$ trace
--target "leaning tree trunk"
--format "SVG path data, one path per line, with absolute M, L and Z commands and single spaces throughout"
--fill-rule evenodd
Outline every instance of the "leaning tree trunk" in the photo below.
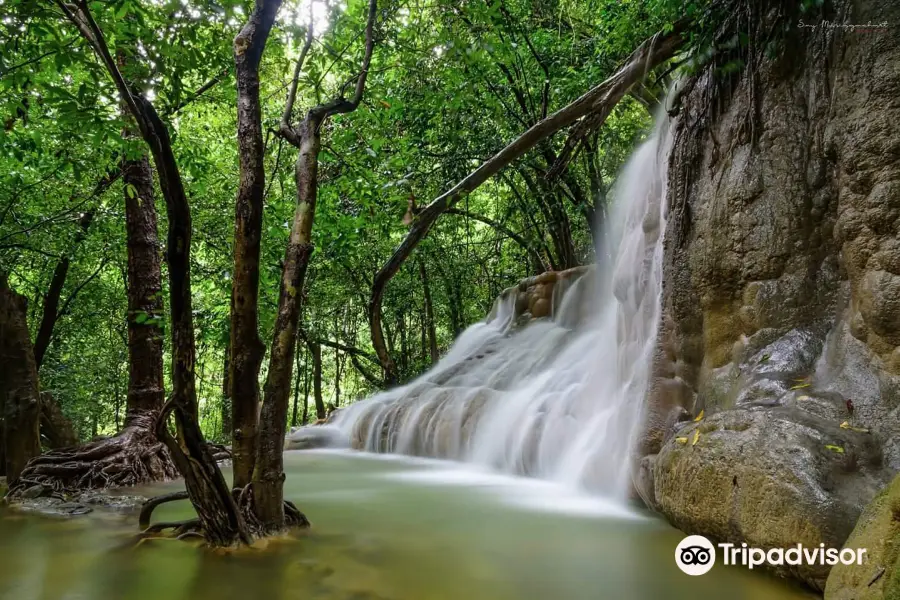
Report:
M 59 316 L 59 309 L 62 292 L 66 281 L 70 265 L 70 257 L 67 252 L 57 263 L 47 293 L 44 295 L 41 318 L 34 344 L 34 357 L 39 371 L 45 354 L 49 347 L 52 340 L 54 328 Z M 79 220 L 79 230 L 72 247 L 77 246 L 84 237 L 93 219 L 94 214 L 91 209 L 82 215 Z
M 270 351 L 269 365 L 264 391 L 265 397 L 260 418 L 262 427 L 259 443 L 256 469 L 253 476 L 253 484 L 257 514 L 268 529 L 274 531 L 284 527 L 283 498 L 283 448 L 300 306 L 300 299 L 312 247 L 311 238 L 317 192 L 318 155 L 320 148 L 320 121 L 307 118 L 303 126 L 302 140 L 295 173 L 298 201 L 284 262 L 273 340 Z
M 600 127 L 618 102 L 634 84 L 644 78 L 649 70 L 672 58 L 683 42 L 682 33 L 687 25 L 687 21 L 678 23 L 667 34 L 659 33 L 642 43 L 615 74 L 563 108 L 536 123 L 458 183 L 419 211 L 405 238 L 377 273 L 373 282 L 368 309 L 372 343 L 384 370 L 386 383 L 395 383 L 397 379 L 397 367 L 387 347 L 382 326 L 381 309 L 386 286 L 443 213 L 494 175 L 563 128 L 575 123 L 588 115 L 594 127 Z
M 40 401 L 37 369 L 26 319 L 26 299 L 8 287 L 6 274 L 0 272 L 0 401 L 2 405 L 5 472 L 11 485 L 19 482 L 20 475 L 28 461 L 40 453 L 39 427 L 40 411 Z
M 214 545 L 229 545 L 249 543 L 248 526 L 203 437 L 198 424 L 196 394 L 194 375 L 195 353 L 190 276 L 191 216 L 190 209 L 167 128 L 150 102 L 132 90 L 126 82 L 110 52 L 102 32 L 90 12 L 90 5 L 84 2 L 73 5 L 57 0 L 56 5 L 93 48 L 115 84 L 121 100 L 137 123 L 143 139 L 151 150 L 167 209 L 168 229 L 166 253 L 169 277 L 170 326 L 172 355 L 171 365 L 172 395 L 156 420 L 155 433 L 165 444 L 185 479 L 187 493 L 198 514 L 200 526 L 208 542 Z M 168 417 L 173 411 L 181 440 L 176 442 L 167 427 Z

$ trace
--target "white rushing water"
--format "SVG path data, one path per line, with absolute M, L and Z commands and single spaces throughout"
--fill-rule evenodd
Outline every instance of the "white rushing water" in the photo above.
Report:
M 672 142 L 671 128 L 663 112 L 652 136 L 634 153 L 619 178 L 613 194 L 614 205 L 603 226 L 604 248 L 597 248 L 598 268 L 572 282 L 561 280 L 554 289 L 552 318 L 534 321 L 523 328 L 515 328 L 515 293 L 499 298 L 489 318 L 468 328 L 432 370 L 412 382 L 353 404 L 335 415 L 330 425 L 302 429 L 290 435 L 298 447 L 306 436 L 330 436 L 333 441 L 365 450 L 456 459 L 504 472 L 555 480 L 614 497 L 627 493 L 632 445 L 640 423 L 659 318 L 662 277 L 662 233 L 665 229 L 666 166 Z

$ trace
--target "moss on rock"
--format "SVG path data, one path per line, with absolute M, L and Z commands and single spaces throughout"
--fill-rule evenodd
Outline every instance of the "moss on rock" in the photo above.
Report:
M 847 542 L 846 547 L 867 549 L 867 561 L 861 566 L 839 564 L 832 569 L 825 588 L 825 600 L 900 600 L 900 477 L 896 477 L 864 510 Z

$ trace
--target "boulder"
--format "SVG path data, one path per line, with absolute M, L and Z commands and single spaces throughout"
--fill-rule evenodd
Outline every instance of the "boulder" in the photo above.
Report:
M 846 543 L 847 547 L 867 549 L 867 560 L 862 568 L 855 566 L 836 565 L 831 571 L 825 589 L 825 600 L 895 600 L 900 597 L 900 477 L 898 477 L 875 497 L 863 513 Z
M 749 407 L 723 411 L 699 422 L 686 423 L 665 444 L 653 462 L 653 478 L 655 485 L 655 508 L 664 514 L 672 524 L 688 534 L 700 534 L 718 541 L 744 542 L 763 549 L 792 547 L 799 542 L 808 547 L 842 547 L 867 499 L 880 487 L 881 450 L 870 433 L 859 432 L 791 407 L 777 408 Z M 829 566 L 787 566 L 776 571 L 780 575 L 797 578 L 820 590 L 824 588 Z

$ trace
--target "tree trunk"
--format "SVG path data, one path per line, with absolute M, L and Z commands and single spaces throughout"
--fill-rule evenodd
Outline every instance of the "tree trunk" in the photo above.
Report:
M 321 346 L 315 342 L 311 342 L 309 347 L 312 355 L 313 367 L 313 393 L 317 419 L 319 421 L 324 421 L 327 415 L 322 392 L 322 369 Z
M 265 46 L 282 0 L 257 0 L 249 19 L 235 39 L 233 44 L 237 86 L 237 110 L 240 183 L 235 206 L 233 283 L 231 296 L 230 371 L 229 377 L 233 419 L 232 447 L 234 488 L 242 488 L 250 483 L 255 463 L 259 418 L 259 372 L 265 349 L 258 332 L 258 294 L 260 247 L 265 187 L 264 150 L 261 118 L 259 68 Z
M 8 286 L 6 273 L 0 273 L 0 400 L 2 407 L 4 435 L 5 472 L 10 484 L 14 484 L 28 461 L 40 454 L 39 423 L 41 406 L 36 362 L 26 320 L 27 302 L 24 297 L 11 290 Z
M 425 325 L 427 332 L 429 353 L 432 365 L 439 361 L 439 354 L 437 342 L 431 294 L 430 287 L 425 266 L 424 261 L 420 259 L 419 264 L 420 275 L 422 280 L 425 310 Z
M 265 531 L 277 531 L 285 526 L 283 491 L 283 450 L 293 364 L 303 286 L 310 256 L 312 252 L 312 232 L 317 196 L 318 158 L 321 146 L 321 126 L 331 116 L 355 111 L 361 101 L 374 47 L 374 24 L 376 13 L 376 0 L 370 0 L 366 30 L 366 47 L 361 70 L 356 80 L 354 97 L 350 101 L 340 96 L 311 109 L 297 129 L 290 126 L 293 104 L 295 100 L 300 67 L 312 41 L 312 23 L 294 76 L 279 134 L 300 150 L 295 167 L 297 202 L 283 267 L 273 339 L 261 413 L 256 467 L 253 474 L 253 488 L 256 513 Z
M 293 398 L 293 405 L 290 423 L 291 427 L 296 427 L 298 422 L 299 400 L 299 392 L 301 376 L 300 366 L 301 362 L 301 352 L 296 352 L 296 372 L 294 381 Z
M 65 283 L 70 265 L 70 257 L 68 253 L 60 259 L 55 268 L 48 291 L 45 295 L 42 310 L 42 315 L 37 335 L 34 344 L 34 358 L 39 371 L 45 354 L 52 340 L 54 327 L 59 317 L 59 308 L 61 296 Z M 79 231 L 71 247 L 76 247 L 84 237 L 93 219 L 93 210 L 84 213 L 79 220 Z
M 225 345 L 223 372 L 222 394 L 221 415 L 221 438 L 227 440 L 232 439 L 233 424 L 232 417 L 232 403 L 230 395 L 230 352 L 231 354 L 230 340 Z
M 171 370 L 172 395 L 156 421 L 155 433 L 164 443 L 184 476 L 189 497 L 200 518 L 207 540 L 213 545 L 229 545 L 249 542 L 247 527 L 225 481 L 204 440 L 198 424 L 194 373 L 195 353 L 190 276 L 191 217 L 190 208 L 172 147 L 168 130 L 151 103 L 130 89 L 111 54 L 102 32 L 90 12 L 90 6 L 85 3 L 73 5 L 59 1 L 57 6 L 93 48 L 115 84 L 121 100 L 138 124 L 142 137 L 150 148 L 167 208 L 168 232 L 166 250 L 169 280 L 172 350 Z M 168 431 L 167 418 L 173 410 L 182 444 L 175 441 Z
M 308 350 L 304 360 L 303 383 L 304 388 L 303 405 L 301 424 L 307 426 L 309 418 L 308 409 L 309 411 L 309 403 L 308 405 L 309 397 L 310 375 L 309 360 L 310 356 Z
M 129 377 L 124 427 L 133 426 L 140 415 L 157 415 L 164 404 L 162 323 L 164 322 L 159 245 L 157 230 L 157 217 L 153 187 L 153 177 L 148 159 L 145 155 L 137 160 L 125 161 L 122 166 L 124 185 L 128 275 L 128 323 Z
M 687 23 L 678 23 L 668 34 L 659 33 L 642 43 L 615 74 L 570 104 L 535 124 L 449 190 L 424 207 L 418 214 L 407 235 L 374 278 L 368 309 L 372 342 L 389 382 L 396 382 L 396 366 L 386 346 L 382 330 L 381 307 L 387 283 L 394 277 L 415 248 L 427 234 L 439 216 L 494 175 L 556 132 L 590 114 L 597 127 L 601 124 L 619 101 L 637 81 L 643 79 L 647 72 L 673 56 L 683 42 L 681 34 Z
M 257 515 L 267 528 L 273 531 L 283 528 L 283 459 L 282 452 L 300 308 L 306 271 L 313 248 L 311 238 L 317 193 L 318 156 L 320 148 L 320 119 L 308 116 L 301 128 L 301 143 L 295 171 L 298 201 L 284 262 L 278 305 L 268 370 L 264 391 L 265 397 L 260 418 L 262 425 L 259 439 L 257 463 L 253 478 Z
M 79 440 L 71 420 L 63 413 L 60 406 L 49 392 L 41 392 L 41 401 L 40 433 L 46 441 L 46 445 L 52 449 L 66 448 L 77 445 Z

